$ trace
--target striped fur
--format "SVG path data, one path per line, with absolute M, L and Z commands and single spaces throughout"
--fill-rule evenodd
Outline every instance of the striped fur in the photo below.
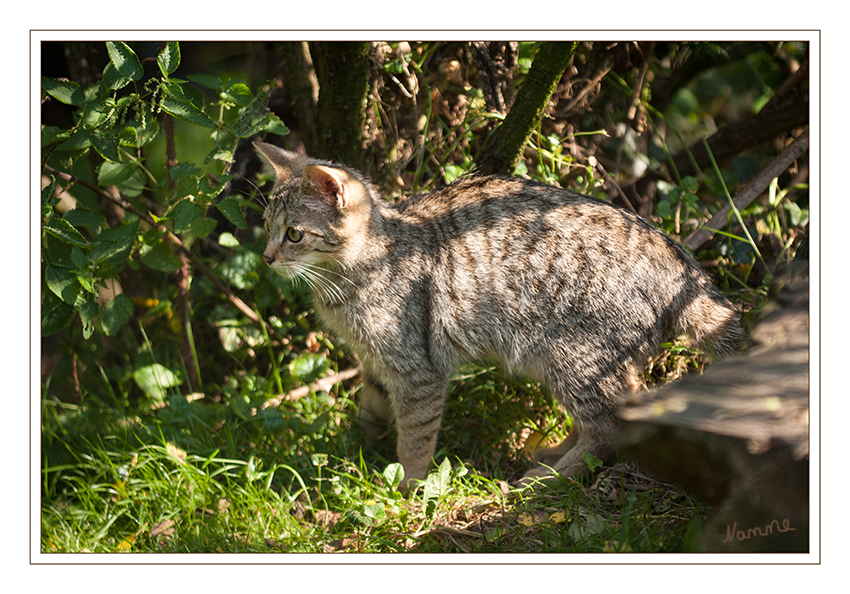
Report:
M 563 445 L 540 453 L 538 459 L 566 477 L 582 470 L 584 452 L 605 460 L 610 454 L 609 436 L 616 428 L 614 410 L 618 396 L 638 388 L 637 370 L 670 334 L 685 332 L 722 355 L 734 351 L 743 338 L 739 313 L 719 292 L 693 259 L 677 244 L 640 217 L 598 200 L 523 180 L 495 177 L 471 177 L 429 194 L 412 197 L 397 206 L 389 205 L 359 173 L 341 166 L 301 157 L 259 142 L 256 148 L 279 179 L 265 216 L 268 243 L 263 257 L 277 273 L 304 279 L 312 288 L 318 314 L 328 327 L 358 352 L 370 382 L 361 406 L 379 417 L 393 416 L 398 429 L 398 455 L 408 481 L 425 478 L 433 453 L 450 376 L 460 362 L 493 359 L 509 370 L 543 382 L 575 420 L 574 431 Z M 549 471 L 539 466 L 526 476 L 544 476 Z

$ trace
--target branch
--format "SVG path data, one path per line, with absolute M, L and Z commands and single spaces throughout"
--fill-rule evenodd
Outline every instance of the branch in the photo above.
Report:
M 208 267 L 204 264 L 183 244 L 182 240 L 175 235 L 163 225 L 157 223 L 147 214 L 137 209 L 133 205 L 119 197 L 115 197 L 96 186 L 74 176 L 54 169 L 47 164 L 43 168 L 48 172 L 67 181 L 83 186 L 114 203 L 125 210 L 136 214 L 152 227 L 165 233 L 165 239 L 184 254 L 201 273 L 205 276 L 243 313 L 252 321 L 271 330 L 277 332 L 274 328 L 266 325 L 264 321 L 228 287 L 217 278 Z
M 502 123 L 494 132 L 484 146 L 477 161 L 480 174 L 487 175 L 495 173 L 511 174 L 522 154 L 523 148 L 540 121 L 551 96 L 578 44 L 577 42 L 546 42 L 541 47 L 517 95 L 512 107 Z
M 794 142 L 793 142 L 745 186 L 732 201 L 739 210 L 745 208 L 763 192 L 773 179 L 777 177 L 784 171 L 807 150 L 809 141 L 809 131 L 807 127 Z M 696 250 L 713 236 L 715 230 L 723 229 L 728 223 L 731 205 L 727 204 L 709 221 L 685 240 L 683 244 L 692 250 Z
M 296 388 L 285 394 L 279 395 L 268 400 L 263 404 L 262 408 L 278 407 L 284 400 L 289 401 L 293 401 L 315 392 L 323 391 L 327 392 L 337 383 L 353 378 L 362 373 L 361 369 L 358 367 L 339 372 L 317 380 L 310 384 Z

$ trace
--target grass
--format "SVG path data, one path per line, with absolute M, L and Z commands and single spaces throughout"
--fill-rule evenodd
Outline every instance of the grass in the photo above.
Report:
M 508 484 L 529 466 L 523 448 L 529 436 L 545 437 L 548 428 L 565 421 L 537 386 L 505 378 L 494 368 L 468 367 L 458 372 L 435 459 L 439 462 L 424 485 L 408 497 L 397 492 L 399 465 L 393 462 L 394 435 L 387 433 L 373 449 L 362 449 L 360 431 L 352 417 L 357 383 L 281 402 L 278 408 L 263 408 L 259 400 L 273 396 L 273 390 L 258 394 L 243 407 L 200 400 L 190 402 L 180 393 L 171 394 L 165 407 L 133 413 L 118 410 L 93 392 L 84 393 L 81 404 L 62 403 L 43 391 L 42 552 L 145 552 L 149 553 L 274 552 L 449 552 L 647 552 L 688 550 L 683 536 L 711 512 L 678 489 L 652 479 L 627 462 L 603 469 L 587 484 L 552 479 L 520 491 Z

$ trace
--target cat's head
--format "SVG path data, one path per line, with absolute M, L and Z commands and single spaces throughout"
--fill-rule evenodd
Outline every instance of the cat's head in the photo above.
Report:
M 294 153 L 266 143 L 256 142 L 255 146 L 269 171 L 275 175 L 276 183 L 264 215 L 267 244 L 262 257 L 277 272 L 287 277 L 301 276 L 307 278 L 310 271 L 318 267 L 327 270 L 354 265 L 373 222 L 373 201 L 374 189 L 357 173 L 347 168 Z

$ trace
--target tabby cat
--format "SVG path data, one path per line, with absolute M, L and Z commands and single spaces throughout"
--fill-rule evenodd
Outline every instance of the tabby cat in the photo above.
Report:
M 617 397 L 638 388 L 637 370 L 670 334 L 685 333 L 722 355 L 736 350 L 743 337 L 740 315 L 688 253 L 644 219 L 602 201 L 533 182 L 503 177 L 468 177 L 429 194 L 412 197 L 393 207 L 361 174 L 345 166 L 308 158 L 259 141 L 254 145 L 277 181 L 264 215 L 267 246 L 262 257 L 277 273 L 306 281 L 312 289 L 317 313 L 330 330 L 356 350 L 363 362 L 368 386 L 360 406 L 366 419 L 394 419 L 398 430 L 397 453 L 405 473 L 405 487 L 425 477 L 432 459 L 450 377 L 461 361 L 495 360 L 508 371 L 523 374 L 544 384 L 573 417 L 575 427 L 559 447 L 539 451 L 535 458 L 540 464 L 525 475 L 540 478 L 554 471 L 572 477 L 584 468 L 584 452 L 604 460 L 610 457 Z

